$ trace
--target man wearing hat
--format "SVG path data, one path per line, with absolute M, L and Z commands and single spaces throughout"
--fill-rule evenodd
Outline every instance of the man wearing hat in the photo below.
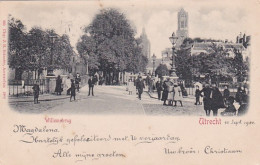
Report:
M 141 96 L 143 92 L 144 87 L 145 89 L 144 81 L 143 81 L 141 76 L 138 76 L 138 81 L 137 79 L 136 87 L 138 91 L 138 97 L 141 101 Z

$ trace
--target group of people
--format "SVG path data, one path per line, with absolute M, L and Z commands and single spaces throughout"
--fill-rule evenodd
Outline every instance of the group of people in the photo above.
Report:
M 156 87 L 158 96 L 158 100 L 162 100 L 163 101 L 163 105 L 167 105 L 172 106 L 177 106 L 177 102 L 179 101 L 181 106 L 183 106 L 182 99 L 183 101 L 183 96 L 181 88 L 179 83 L 176 83 L 172 81 L 170 81 L 170 78 L 167 78 L 163 83 L 160 78 L 156 83 Z M 168 104 L 166 104 L 166 101 L 168 101 Z M 175 104 L 173 105 L 173 101 Z
M 232 116 L 236 115 L 240 116 L 246 113 L 247 109 L 248 96 L 247 95 L 245 90 L 240 87 L 238 89 L 236 93 L 235 97 L 231 96 L 228 86 L 225 86 L 225 88 L 223 92 L 223 96 L 219 89 L 214 82 L 212 85 L 206 84 L 202 90 L 201 91 L 197 85 L 195 93 L 196 100 L 195 105 L 199 105 L 201 104 L 200 99 L 200 97 L 203 97 L 204 111 L 205 109 L 206 116 L 210 116 L 211 111 L 213 112 L 213 116 L 217 116 L 218 114 L 218 110 L 221 108 L 225 108 L 224 112 L 219 113 L 223 116 Z M 240 106 L 237 111 L 234 105 L 234 101 L 238 102 Z
M 61 95 L 61 93 L 65 90 L 67 95 L 70 95 L 70 101 L 72 101 L 72 98 L 75 102 L 76 98 L 76 92 L 80 92 L 81 77 L 80 77 L 79 73 L 77 73 L 75 78 L 71 79 L 70 76 L 67 76 L 67 78 L 63 80 L 62 79 L 60 75 L 59 74 L 56 80 L 55 92 L 57 95 Z M 32 88 L 33 90 L 34 100 L 34 104 L 38 104 L 39 103 L 38 99 L 39 99 L 40 88 L 39 85 L 39 81 L 37 80 L 35 84 L 34 84 Z M 93 97 L 94 95 L 94 86 L 97 82 L 97 80 L 94 76 L 90 76 L 89 80 L 88 78 L 88 82 L 89 90 L 88 95 L 89 97 L 91 93 Z
M 70 78 L 70 76 L 66 76 L 68 77 L 64 80 L 63 81 L 61 77 L 59 74 L 56 80 L 55 92 L 57 95 L 61 95 L 61 92 L 62 94 L 63 90 L 65 90 L 67 95 L 70 95 L 70 101 L 72 101 L 72 97 L 75 101 L 76 99 L 76 91 L 79 92 L 81 80 L 81 78 L 79 74 L 80 73 L 77 73 L 75 78 L 73 79 Z

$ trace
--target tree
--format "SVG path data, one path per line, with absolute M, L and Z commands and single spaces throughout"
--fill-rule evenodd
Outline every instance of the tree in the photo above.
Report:
M 177 54 L 175 60 L 176 58 L 176 73 L 178 77 L 186 81 L 187 82 L 191 80 L 192 78 L 192 60 L 189 54 L 188 50 L 184 49 L 180 49 L 182 50 L 177 51 Z
M 166 65 L 165 64 L 161 64 L 156 68 L 155 73 L 156 76 L 157 74 L 159 78 L 162 78 L 162 76 L 168 76 L 169 75 L 169 71 Z
M 140 47 L 137 43 L 134 37 L 135 31 L 131 26 L 125 15 L 114 9 L 105 9 L 100 11 L 100 13 L 96 15 L 91 24 L 84 29 L 85 34 L 81 36 L 81 37 L 77 44 L 77 49 L 80 55 L 89 66 L 89 70 L 98 70 L 102 71 L 108 80 L 110 84 L 114 79 L 119 80 L 118 74 L 126 71 L 135 72 L 143 70 L 146 65 L 148 61 L 147 58 L 143 57 Z
M 43 69 L 47 68 L 58 69 L 66 69 L 70 67 L 70 61 L 71 57 L 74 52 L 69 40 L 69 36 L 65 35 L 60 36 L 56 34 L 54 30 L 43 30 L 39 27 L 33 27 L 27 34 L 25 31 L 25 27 L 21 21 L 14 18 L 10 16 L 8 21 L 9 27 L 9 57 L 8 59 L 9 67 L 15 69 L 15 79 L 21 80 L 23 71 L 38 71 L 39 74 Z M 56 36 L 54 43 L 51 39 L 51 36 Z M 51 55 L 53 55 L 53 59 L 51 63 Z
M 26 46 L 27 40 L 27 38 L 25 32 L 25 27 L 23 23 L 21 21 L 10 16 L 9 20 L 8 18 L 9 36 L 9 42 L 8 49 L 9 54 L 8 63 L 10 68 L 15 69 L 15 79 L 17 80 L 21 80 L 21 78 L 23 71 L 28 69 L 28 62 L 29 60 L 27 54 L 28 50 Z

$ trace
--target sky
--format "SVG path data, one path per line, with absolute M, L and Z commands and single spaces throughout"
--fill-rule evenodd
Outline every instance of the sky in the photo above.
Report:
M 228 4 L 227 2 L 219 3 L 206 3 L 206 1 L 200 0 L 195 2 L 187 1 L 182 1 L 182 3 L 167 2 L 163 3 L 156 3 L 152 1 L 140 3 L 136 1 L 128 2 L 130 1 L 113 1 L 113 4 L 109 1 L 69 2 L 44 3 L 34 2 L 23 2 L 10 4 L 9 9 L 9 14 L 23 22 L 28 31 L 33 27 L 37 26 L 43 29 L 53 29 L 60 35 L 67 33 L 70 38 L 72 46 L 75 48 L 76 44 L 83 32 L 83 28 L 91 23 L 94 17 L 101 9 L 108 8 L 115 8 L 124 14 L 131 24 L 136 30 L 136 37 L 140 36 L 143 27 L 144 28 L 151 43 L 151 55 L 154 54 L 159 58 L 161 58 L 161 51 L 171 46 L 169 39 L 170 35 L 177 30 L 177 13 L 182 8 L 189 13 L 189 37 L 193 38 L 197 37 L 204 38 L 220 39 L 223 40 L 227 39 L 235 42 L 236 37 L 240 32 L 250 34 L 249 26 L 250 22 L 248 11 L 248 9 L 242 5 L 234 4 Z

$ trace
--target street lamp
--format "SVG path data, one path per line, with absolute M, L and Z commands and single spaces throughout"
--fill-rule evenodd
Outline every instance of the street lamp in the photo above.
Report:
M 55 35 L 50 36 L 49 37 L 51 40 L 52 45 L 51 49 L 50 64 L 50 65 L 47 71 L 47 76 L 54 76 L 53 71 L 53 54 L 54 42 L 56 38 L 59 38 Z
M 152 57 L 153 63 L 153 69 L 152 76 L 155 76 L 155 63 L 156 57 L 154 53 Z
M 178 79 L 177 75 L 176 75 L 175 60 L 175 45 L 177 41 L 178 37 L 174 35 L 176 34 L 173 32 L 171 37 L 169 37 L 169 39 L 172 44 L 172 57 L 171 59 L 172 61 L 170 73 L 170 77 L 174 79 Z

